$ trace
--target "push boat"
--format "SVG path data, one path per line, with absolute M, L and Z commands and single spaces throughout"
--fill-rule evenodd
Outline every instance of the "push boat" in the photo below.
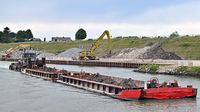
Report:
M 14 70 L 30 76 L 41 78 L 45 80 L 50 80 L 54 82 L 75 87 L 102 94 L 110 96 L 114 98 L 125 100 L 142 99 L 168 99 L 189 98 L 196 97 L 197 93 L 197 88 L 194 88 L 190 85 L 186 86 L 188 87 L 183 87 L 179 86 L 177 81 L 176 80 L 172 80 L 167 82 L 164 82 L 160 84 L 158 79 L 155 77 L 152 78 L 148 81 L 144 81 L 136 80 L 129 78 L 130 79 L 123 78 L 104 75 L 97 73 L 96 74 L 92 73 L 88 73 L 82 70 L 79 72 L 74 71 L 62 70 L 54 68 L 47 67 L 45 63 L 45 59 L 44 57 L 41 61 L 37 60 L 33 61 L 33 59 L 29 58 L 28 57 L 27 59 L 25 55 L 24 60 L 20 61 L 17 63 L 12 63 L 9 68 L 10 70 Z M 26 56 L 30 56 L 32 55 L 28 55 Z

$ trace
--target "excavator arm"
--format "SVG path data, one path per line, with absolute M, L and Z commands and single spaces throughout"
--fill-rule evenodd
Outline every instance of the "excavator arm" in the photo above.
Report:
M 29 47 L 31 46 L 28 44 L 21 44 L 17 46 L 18 47 L 8 49 L 6 52 L 6 54 L 10 54 L 20 47 L 24 48 Z
M 111 53 L 112 45 L 112 43 L 109 31 L 105 30 L 99 38 L 95 41 L 90 49 L 90 52 L 93 53 L 94 52 L 96 48 L 98 48 L 100 44 L 104 37 L 105 36 L 107 35 L 108 40 L 107 38 L 108 41 L 109 53 Z
M 10 54 L 20 47 L 24 48 L 29 47 L 31 46 L 28 44 L 21 44 L 15 47 L 16 48 L 11 48 L 4 52 L 0 52 L 0 55 L 5 58 L 11 57 L 10 56 Z
M 79 53 L 79 59 L 81 60 L 85 60 L 83 59 L 88 58 L 90 60 L 97 60 L 96 56 L 93 55 L 93 53 L 99 46 L 105 35 L 106 36 L 107 34 L 108 42 L 109 52 L 111 55 L 112 43 L 111 38 L 109 32 L 110 31 L 105 30 L 102 34 L 92 45 L 90 49 L 90 51 L 83 51 Z

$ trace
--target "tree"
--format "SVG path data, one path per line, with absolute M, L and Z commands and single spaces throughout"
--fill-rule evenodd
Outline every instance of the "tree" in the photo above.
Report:
M 6 27 L 3 29 L 3 31 L 1 35 L 1 42 L 8 43 L 12 41 L 13 36 L 16 36 L 12 34 L 14 33 L 11 34 L 11 32 L 10 28 Z
M 9 27 L 5 27 L 2 32 L 1 30 L 0 33 L 0 42 L 4 43 L 15 42 L 22 42 L 28 40 L 32 40 L 33 39 L 33 35 L 30 29 L 26 30 L 27 31 L 19 30 L 17 33 L 17 35 L 15 32 L 11 32 L 10 28 Z
M 16 37 L 16 33 L 12 32 L 10 33 L 9 34 L 10 39 L 11 38 L 15 38 Z
M 87 36 L 87 34 L 85 30 L 81 28 L 76 32 L 75 36 L 76 40 L 81 40 L 86 38 Z
M 27 30 L 26 31 L 26 39 L 33 39 L 33 35 L 31 30 L 29 29 Z
M 16 37 L 18 42 L 22 42 L 28 40 L 32 40 L 33 39 L 33 35 L 30 29 L 29 29 L 25 31 L 21 30 L 18 31 Z
M 3 31 L 4 34 L 9 34 L 11 32 L 10 29 L 11 28 L 5 27 Z
M 26 39 L 27 35 L 26 37 L 26 31 L 19 30 L 17 33 L 16 38 L 17 38 L 17 42 L 22 42 Z

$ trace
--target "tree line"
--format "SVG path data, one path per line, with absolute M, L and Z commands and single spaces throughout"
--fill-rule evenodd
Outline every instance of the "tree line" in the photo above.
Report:
M 25 30 L 27 31 L 24 30 L 20 30 L 16 33 L 11 31 L 9 27 L 5 27 L 2 32 L 1 30 L 0 33 L 0 43 L 4 43 L 19 42 L 29 41 L 33 40 L 33 35 L 31 30 L 29 29 Z

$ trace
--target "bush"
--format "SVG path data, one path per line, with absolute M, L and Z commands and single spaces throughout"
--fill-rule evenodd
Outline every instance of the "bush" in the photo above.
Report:
M 190 67 L 190 71 L 194 73 L 200 73 L 200 67 Z
M 156 73 L 158 71 L 159 67 L 159 65 L 155 64 L 150 64 L 152 65 L 148 65 L 148 71 L 151 73 Z
M 156 73 L 158 71 L 159 67 L 159 65 L 155 64 L 150 64 L 148 65 L 141 65 L 139 68 L 139 70 L 146 72 L 152 73 Z
M 176 71 L 181 72 L 183 72 L 188 71 L 188 67 L 186 66 L 180 66 L 176 68 Z
M 176 71 L 179 72 L 189 72 L 196 73 L 200 73 L 200 67 L 198 66 L 190 67 L 184 66 L 180 66 L 176 68 Z

